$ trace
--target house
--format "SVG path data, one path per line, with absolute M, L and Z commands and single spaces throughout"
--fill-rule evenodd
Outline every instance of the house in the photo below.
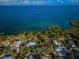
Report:
M 31 40 L 26 43 L 26 47 L 33 46 L 37 45 L 36 44 L 36 42 Z
M 22 42 L 17 39 L 12 39 L 10 42 L 10 46 L 12 46 L 19 47 L 21 43 Z

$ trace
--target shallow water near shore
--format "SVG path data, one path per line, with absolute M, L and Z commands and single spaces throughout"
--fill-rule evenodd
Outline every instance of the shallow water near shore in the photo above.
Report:
M 28 31 L 39 31 L 44 30 L 48 28 L 48 26 L 53 25 L 54 25 L 54 24 L 64 28 L 69 28 L 69 22 L 72 20 L 79 20 L 79 6 L 77 5 L 71 5 L 67 6 L 0 6 L 0 32 L 9 33 L 19 32 Z

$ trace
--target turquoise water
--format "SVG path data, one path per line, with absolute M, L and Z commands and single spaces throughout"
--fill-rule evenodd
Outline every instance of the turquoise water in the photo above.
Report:
M 79 20 L 79 6 L 77 5 L 71 5 L 67 6 L 0 6 L 0 32 L 9 33 L 19 32 L 28 31 L 39 31 L 47 29 L 48 26 L 53 25 L 55 24 L 64 28 L 69 28 L 69 21 L 74 20 Z

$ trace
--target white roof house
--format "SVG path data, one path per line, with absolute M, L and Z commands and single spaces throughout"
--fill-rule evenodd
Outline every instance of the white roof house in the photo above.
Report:
M 27 42 L 26 47 L 33 46 L 35 46 L 36 42 L 32 41 L 28 41 L 30 42 Z

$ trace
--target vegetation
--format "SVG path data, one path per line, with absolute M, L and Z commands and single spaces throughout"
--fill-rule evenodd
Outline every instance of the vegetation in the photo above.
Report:
M 24 33 L 20 33 L 16 35 L 14 34 L 7 35 L 1 34 L 0 35 L 0 42 L 4 42 L 3 41 L 2 39 L 6 38 L 7 39 L 11 39 L 9 40 L 14 39 L 19 39 L 17 40 L 21 41 L 21 43 L 19 49 L 19 55 L 22 59 L 24 56 L 28 56 L 28 55 L 31 50 L 32 52 L 35 57 L 45 55 L 50 55 L 51 52 L 54 51 L 55 47 L 54 40 L 56 40 L 62 43 L 62 45 L 63 43 L 65 47 L 66 45 L 66 49 L 67 48 L 66 44 L 67 46 L 67 42 L 65 41 L 67 41 L 71 38 L 75 38 L 77 42 L 79 38 L 79 28 L 78 30 L 79 26 L 79 21 L 72 21 L 71 23 L 70 21 L 71 27 L 71 29 L 63 29 L 57 26 L 50 26 L 47 31 L 37 32 L 29 32 L 25 33 L 24 31 Z M 32 40 L 36 42 L 36 46 L 34 46 L 26 47 L 26 43 L 29 41 L 33 41 Z M 0 55 L 2 50 L 2 52 L 3 52 L 2 48 L 1 50 L 0 48 Z M 0 47 L 2 45 L 4 45 L 0 43 Z M 4 46 L 7 44 L 6 42 Z
M 79 27 L 79 21 L 72 21 L 70 22 L 71 26 L 78 27 Z

